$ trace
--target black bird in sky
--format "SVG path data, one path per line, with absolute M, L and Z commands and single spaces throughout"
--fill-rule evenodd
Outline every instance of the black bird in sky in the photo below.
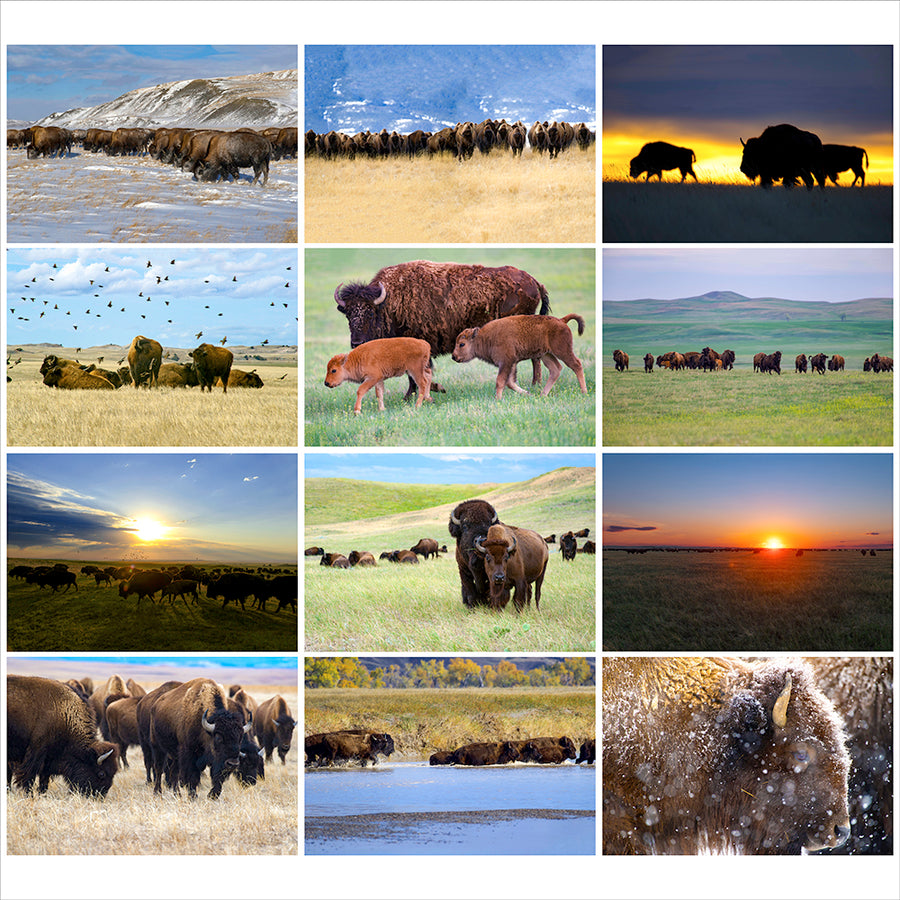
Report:
M 151 261 L 148 260 L 146 266 L 147 268 L 152 267 L 152 265 Z
M 195 336 L 196 338 L 200 338 L 203 334 L 202 330 L 201 332 L 198 332 Z
M 227 337 L 223 337 L 220 342 L 220 344 L 224 346 L 227 340 Z

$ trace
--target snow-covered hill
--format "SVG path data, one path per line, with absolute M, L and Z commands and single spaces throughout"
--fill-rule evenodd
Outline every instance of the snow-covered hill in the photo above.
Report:
M 298 121 L 298 73 L 295 68 L 279 71 L 218 78 L 204 78 L 174 82 L 129 91 L 116 99 L 94 107 L 73 109 L 49 115 L 36 124 L 78 128 L 98 127 L 102 128 L 183 126 L 231 129 L 242 127 L 296 126 Z

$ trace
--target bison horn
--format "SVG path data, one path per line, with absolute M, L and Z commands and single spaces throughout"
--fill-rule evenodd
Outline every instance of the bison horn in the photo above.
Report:
M 97 761 L 98 765 L 103 763 L 114 751 L 114 748 L 111 749 L 102 754 L 98 756 Z
M 496 512 L 495 512 L 490 524 L 492 525 L 494 524 L 498 524 L 499 520 L 497 515 Z
M 246 753 L 242 751 L 239 751 L 239 756 L 240 758 L 244 758 L 246 757 Z
M 343 309 L 345 305 L 343 299 L 340 295 L 340 293 L 343 283 L 340 283 L 337 287 L 334 294 L 334 298 L 339 308 Z
M 215 732 L 216 724 L 209 724 L 207 717 L 207 711 L 208 710 L 204 709 L 201 722 L 204 729 L 211 734 Z
M 264 755 L 264 748 L 260 748 L 258 752 L 260 759 L 262 759 Z
M 746 147 L 746 145 L 742 138 L 739 138 L 741 143 L 743 147 Z
M 483 556 L 487 553 L 483 546 L 484 538 L 483 536 L 477 536 L 474 540 L 474 549 L 481 555 Z
M 386 289 L 382 282 L 378 282 L 381 289 L 378 297 L 373 300 L 373 305 L 380 305 L 385 300 L 386 294 Z
M 516 549 L 517 543 L 516 539 L 514 535 L 512 535 L 512 545 L 509 551 L 510 554 L 514 553 Z
M 773 721 L 777 728 L 781 729 L 785 727 L 787 720 L 787 709 L 790 699 L 792 687 L 792 677 L 789 672 L 786 676 L 784 688 L 775 702 L 772 715 Z
M 451 513 L 450 518 L 451 523 L 457 526 L 460 526 L 460 520 L 453 515 L 453 513 Z
M 249 732 L 251 730 L 252 726 L 252 721 L 248 721 L 243 727 L 242 729 L 245 734 Z

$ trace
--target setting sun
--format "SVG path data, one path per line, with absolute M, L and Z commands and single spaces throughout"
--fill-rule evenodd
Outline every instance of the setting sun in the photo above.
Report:
M 784 545 L 780 538 L 774 536 L 769 538 L 764 542 L 763 546 L 767 549 L 776 550 L 784 548 Z
M 140 518 L 135 520 L 135 525 L 134 530 L 137 537 L 143 541 L 149 542 L 161 539 L 168 531 L 168 527 L 153 519 L 145 518 Z

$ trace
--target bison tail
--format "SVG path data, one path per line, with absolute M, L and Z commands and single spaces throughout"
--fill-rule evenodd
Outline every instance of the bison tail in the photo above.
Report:
M 867 170 L 869 166 L 869 162 L 868 158 L 867 153 L 864 148 L 863 153 L 863 155 L 865 159 L 865 167 Z
M 538 315 L 547 315 L 550 311 L 550 303 L 548 294 L 544 286 L 540 285 L 541 304 Z
M 568 314 L 560 320 L 566 323 L 574 319 L 577 323 L 579 336 L 583 335 L 585 326 L 585 321 L 583 317 L 577 314 Z

